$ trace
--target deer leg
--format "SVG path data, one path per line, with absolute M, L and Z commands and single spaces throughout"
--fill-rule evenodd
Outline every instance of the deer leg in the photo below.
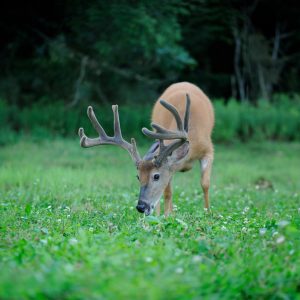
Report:
M 159 200 L 156 206 L 156 215 L 159 216 L 160 216 L 160 202 Z
M 168 216 L 171 212 L 172 214 L 173 209 L 172 200 L 172 196 L 171 181 L 170 181 L 164 191 L 164 212 L 165 216 Z
M 204 156 L 200 161 L 201 167 L 201 186 L 203 191 L 204 197 L 204 206 L 208 211 L 210 206 L 209 201 L 209 195 L 210 179 L 212 166 L 213 160 L 213 156 L 211 155 L 206 155 L 208 156 Z

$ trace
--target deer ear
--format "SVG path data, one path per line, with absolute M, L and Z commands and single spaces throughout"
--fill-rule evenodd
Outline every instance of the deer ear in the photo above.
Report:
M 189 142 L 185 142 L 185 143 L 175 150 L 168 158 L 168 163 L 171 169 L 176 170 L 177 168 L 181 163 L 187 156 L 189 151 Z

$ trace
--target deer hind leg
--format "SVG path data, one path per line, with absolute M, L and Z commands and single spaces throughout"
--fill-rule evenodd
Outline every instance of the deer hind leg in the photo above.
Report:
M 201 170 L 201 186 L 203 191 L 204 197 L 204 207 L 208 210 L 210 206 L 209 201 L 209 195 L 210 179 L 212 166 L 213 160 L 213 155 L 210 154 L 205 156 L 200 160 Z
M 172 214 L 173 209 L 172 200 L 172 196 L 171 181 L 170 181 L 164 191 L 164 212 L 165 216 L 168 216 L 171 212 Z

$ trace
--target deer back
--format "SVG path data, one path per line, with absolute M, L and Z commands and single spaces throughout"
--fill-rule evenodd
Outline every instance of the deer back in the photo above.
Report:
M 214 113 L 212 105 L 210 101 L 203 91 L 193 84 L 185 82 L 181 82 L 172 85 L 164 91 L 155 104 L 152 113 L 152 122 L 156 123 L 168 129 L 172 130 L 176 129 L 176 123 L 174 118 L 170 112 L 162 107 L 158 100 L 162 99 L 176 107 L 182 119 L 185 112 L 186 94 L 189 94 L 191 102 L 188 137 L 190 145 L 190 152 L 189 156 L 190 160 L 200 159 L 205 154 L 212 151 L 211 135 L 214 124 Z

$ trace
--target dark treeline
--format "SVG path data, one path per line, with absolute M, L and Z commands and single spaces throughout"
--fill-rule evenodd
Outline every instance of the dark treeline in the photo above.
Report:
M 178 81 L 190 81 L 196 83 L 211 97 L 236 98 L 242 101 L 254 102 L 260 99 L 270 99 L 274 93 L 291 93 L 300 92 L 300 5 L 298 1 L 263 0 L 259 1 L 217 0 L 200 0 L 196 1 L 168 0 L 111 1 L 89 0 L 54 0 L 50 1 L 37 1 L 9 2 L 0 11 L 1 44 L 0 51 L 0 98 L 16 106 L 23 107 L 37 102 L 63 101 L 66 107 L 72 107 L 89 100 L 100 103 L 127 102 L 146 103 L 155 98 L 168 84 Z

